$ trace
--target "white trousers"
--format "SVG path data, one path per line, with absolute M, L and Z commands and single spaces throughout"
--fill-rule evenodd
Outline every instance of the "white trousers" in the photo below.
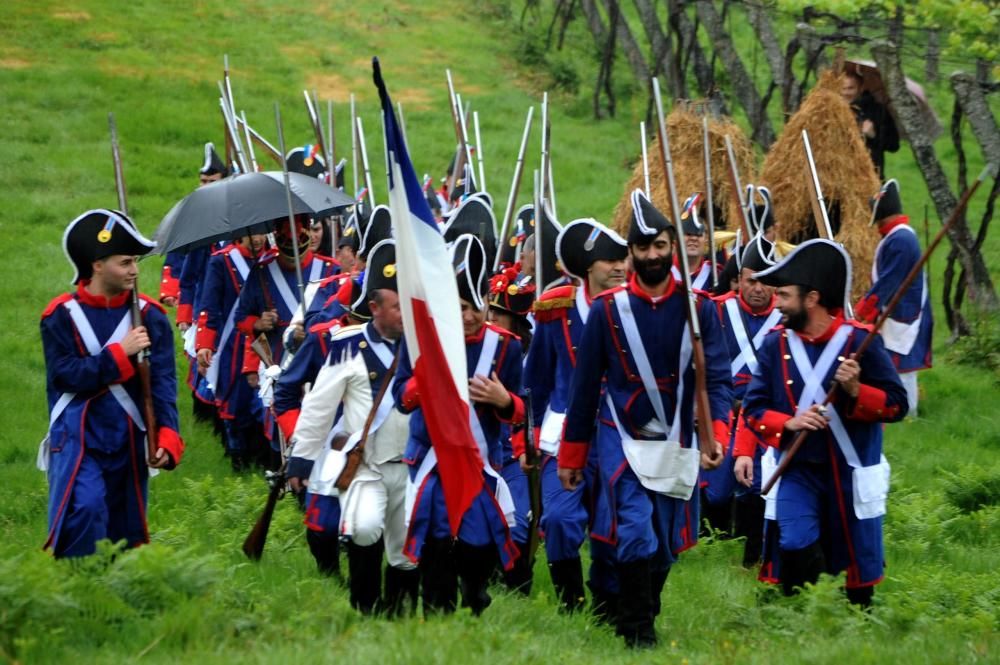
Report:
M 389 565 L 404 570 L 410 570 L 416 567 L 403 553 L 407 531 L 405 523 L 405 496 L 408 468 L 405 463 L 390 462 L 372 466 L 362 464 L 347 491 L 340 496 L 342 512 L 340 530 L 341 535 L 350 537 L 355 544 L 362 546 L 374 545 L 382 536 Z

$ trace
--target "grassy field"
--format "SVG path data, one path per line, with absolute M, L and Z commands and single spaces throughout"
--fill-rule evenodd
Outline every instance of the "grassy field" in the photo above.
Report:
M 65 223 L 88 208 L 116 204 L 105 115 L 116 112 L 133 216 L 148 235 L 173 203 L 194 187 L 204 140 L 222 141 L 215 83 L 221 74 L 223 52 L 230 55 L 235 103 L 266 136 L 274 138 L 273 102 L 281 103 L 289 143 L 311 143 L 300 95 L 306 86 L 335 101 L 338 153 L 349 147 L 346 99 L 354 92 L 365 122 L 378 199 L 386 196 L 370 56 L 379 55 L 391 94 L 402 103 L 416 168 L 440 177 L 453 145 L 443 69 L 451 67 L 460 93 L 480 112 L 489 188 L 498 202 L 505 201 L 525 111 L 553 81 L 579 81 L 554 94 L 552 148 L 560 218 L 609 218 L 638 150 L 637 125 L 646 105 L 618 63 L 619 117 L 596 123 L 589 116 L 595 50 L 581 21 L 570 30 L 567 50 L 530 70 L 523 63 L 525 38 L 514 34 L 520 3 L 487 2 L 476 9 L 445 2 L 309 3 L 298 8 L 277 0 L 220 3 L 12 0 L 0 7 L 0 240 L 6 256 L 0 264 L 0 318 L 6 369 L 0 399 L 0 662 L 283 662 L 308 658 L 322 662 L 654 662 L 687 663 L 858 662 L 955 663 L 1000 660 L 1000 437 L 998 375 L 985 366 L 966 366 L 942 344 L 947 333 L 939 322 L 936 368 L 922 375 L 921 418 L 888 427 L 886 448 L 895 472 L 886 531 L 888 571 L 869 616 L 839 600 L 838 580 L 827 580 L 797 599 L 782 599 L 739 566 L 739 543 L 709 540 L 685 555 L 668 582 L 658 630 L 663 644 L 652 654 L 626 654 L 611 632 L 583 618 L 557 615 L 544 562 L 537 563 L 535 591 L 527 601 L 496 591 L 495 603 L 480 620 L 462 612 L 451 618 L 394 622 L 360 618 L 349 608 L 344 590 L 317 575 L 302 537 L 301 516 L 289 500 L 279 506 L 264 562 L 250 565 L 237 548 L 263 504 L 266 488 L 257 476 L 233 477 L 210 430 L 189 421 L 189 396 L 179 400 L 189 451 L 182 467 L 151 482 L 151 545 L 113 559 L 108 553 L 75 564 L 56 562 L 39 550 L 45 534 L 46 480 L 34 467 L 36 446 L 46 427 L 44 372 L 37 321 L 44 304 L 67 288 L 71 272 L 59 245 Z M 888 159 L 888 171 L 900 178 L 908 211 L 921 218 L 926 192 L 906 146 Z M 143 285 L 155 293 L 159 258 L 143 263 Z M 994 238 L 985 249 L 995 278 L 1000 277 L 1000 244 Z M 930 86 L 942 118 L 951 111 L 942 86 Z M 944 137 L 937 146 L 953 170 L 954 152 Z M 936 300 L 944 255 L 934 260 Z M 973 169 L 982 158 L 969 142 Z M 984 195 L 971 208 L 981 212 Z

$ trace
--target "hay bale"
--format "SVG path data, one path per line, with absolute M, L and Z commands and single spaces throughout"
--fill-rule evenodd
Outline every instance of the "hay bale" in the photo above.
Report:
M 725 136 L 729 136 L 733 145 L 742 183 L 754 182 L 756 171 L 753 145 L 738 126 L 727 117 L 715 118 L 709 117 L 710 158 L 712 170 L 713 201 L 716 208 L 722 210 L 722 215 L 716 215 L 716 227 L 734 230 L 739 227 L 739 209 L 732 201 Z M 691 111 L 688 105 L 677 105 L 667 118 L 667 129 L 670 140 L 671 156 L 679 205 L 693 193 L 704 192 L 704 172 L 702 115 Z M 651 195 L 654 205 L 670 217 L 670 204 L 660 152 L 658 136 L 648 147 Z M 632 175 L 625 187 L 623 196 L 613 212 L 612 227 L 626 237 L 632 214 L 629 198 L 633 189 L 645 187 L 640 153 Z M 656 136 L 655 126 L 648 131 Z
M 855 299 L 863 295 L 870 283 L 870 269 L 879 238 L 877 230 L 868 226 L 870 214 L 868 200 L 881 187 L 878 177 L 861 137 L 852 111 L 839 95 L 840 76 L 832 71 L 826 71 L 795 114 L 788 121 L 781 135 L 765 157 L 760 181 L 771 190 L 778 238 L 795 243 L 819 236 L 813 217 L 808 182 L 809 172 L 801 136 L 803 128 L 808 131 L 823 195 L 830 209 L 839 204 L 840 227 L 835 236 L 851 256 L 854 268 L 853 289 Z

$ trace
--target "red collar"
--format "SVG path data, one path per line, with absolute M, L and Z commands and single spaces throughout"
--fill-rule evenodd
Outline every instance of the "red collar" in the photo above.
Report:
M 640 284 L 638 280 L 637 276 L 634 272 L 630 277 L 628 283 L 628 288 L 633 294 L 651 304 L 655 304 L 666 300 L 674 293 L 676 281 L 670 273 L 667 277 L 667 287 L 662 296 L 655 297 L 646 292 Z
M 304 269 L 308 267 L 312 261 L 314 257 L 312 250 L 307 250 L 304 254 L 300 255 L 300 259 L 301 267 Z M 287 258 L 280 253 L 278 259 L 280 265 L 284 268 L 285 264 L 291 267 L 287 269 L 294 269 L 294 265 L 292 256 Z
M 109 309 L 123 306 L 127 303 L 131 296 L 131 290 L 126 291 L 116 296 L 110 298 L 100 295 L 95 295 L 86 290 L 86 286 L 92 281 L 88 279 L 79 281 L 77 291 L 77 299 L 83 304 L 93 307 L 105 308 Z
M 834 317 L 825 330 L 819 335 L 815 337 L 809 337 L 802 333 L 797 333 L 800 338 L 806 343 L 815 344 L 824 343 L 830 340 L 845 320 L 841 309 L 831 310 Z
M 753 311 L 749 305 L 743 298 L 741 293 L 737 293 L 737 301 L 742 310 L 753 316 L 768 316 L 773 310 L 775 305 L 776 297 L 772 293 L 772 298 L 766 309 L 758 313 Z
M 489 326 L 484 322 L 479 331 L 474 335 L 465 337 L 465 342 L 468 346 L 468 344 L 475 344 L 480 342 L 483 340 L 486 331 Z
M 878 229 L 880 234 L 884 237 L 890 233 L 895 228 L 902 225 L 907 225 L 909 221 L 908 215 L 896 215 L 891 217 L 890 217 L 881 224 Z

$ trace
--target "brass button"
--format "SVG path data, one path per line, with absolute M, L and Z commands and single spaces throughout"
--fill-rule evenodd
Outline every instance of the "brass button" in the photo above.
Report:
M 371 371 L 369 374 L 369 378 L 374 381 L 377 377 L 377 373 L 375 371 Z
M 566 326 L 572 325 L 573 322 L 572 319 L 567 319 L 566 324 L 568 325 Z
M 761 431 L 765 431 L 766 430 L 766 426 L 764 425 L 760 425 L 759 428 Z
M 843 362 L 847 359 L 842 355 L 837 357 L 838 361 Z
M 359 344 L 359 348 L 364 349 L 368 347 L 368 345 L 366 341 L 362 340 Z
M 789 385 L 791 385 L 795 382 L 791 379 L 790 379 L 785 382 Z
M 791 359 L 791 357 L 789 354 L 785 354 L 783 357 L 784 361 L 785 359 L 786 361 Z

